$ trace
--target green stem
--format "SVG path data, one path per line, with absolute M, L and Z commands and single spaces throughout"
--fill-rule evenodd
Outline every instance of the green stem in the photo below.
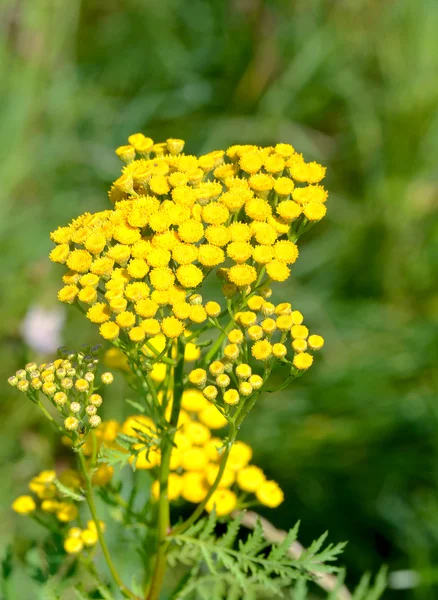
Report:
M 40 400 L 37 400 L 36 404 L 46 417 L 54 428 L 62 435 L 65 433 L 61 426 L 59 425 L 58 424 L 52 416 L 46 409 L 43 405 Z
M 83 456 L 82 452 L 78 452 L 79 461 L 80 467 L 85 479 L 86 487 L 85 495 L 96 530 L 105 560 L 113 579 L 121 593 L 127 598 L 131 600 L 139 600 L 139 598 L 128 589 L 123 583 L 115 567 L 110 555 L 106 542 L 104 538 L 102 529 L 95 505 L 91 480 L 87 468 L 84 456 Z
M 172 366 L 175 366 L 175 361 L 161 353 L 148 341 L 143 341 L 144 345 L 152 352 L 154 356 L 154 360 L 157 360 L 159 356 L 159 361 L 168 364 Z
M 177 427 L 181 405 L 181 401 L 183 390 L 184 362 L 184 345 L 181 340 L 178 340 L 178 361 L 175 369 L 174 378 L 174 392 L 170 422 L 170 426 L 168 430 L 169 435 L 163 438 L 164 445 L 161 462 L 159 480 L 158 522 L 157 541 L 157 550 L 154 573 L 152 579 L 151 585 L 147 596 L 147 600 L 158 600 L 162 586 L 166 569 L 167 553 L 167 548 L 166 539 L 168 535 L 170 527 L 170 508 L 168 494 L 168 482 L 170 467 L 170 461 L 174 437 Z
M 230 321 L 221 334 L 217 339 L 205 357 L 204 362 L 208 365 L 212 360 L 220 349 L 223 342 L 235 324 L 234 320 L 230 320 Z
M 230 424 L 230 430 L 226 446 L 226 449 L 221 459 L 217 475 L 205 498 L 197 507 L 189 518 L 184 522 L 177 526 L 172 530 L 171 535 L 178 535 L 187 530 L 201 515 L 206 505 L 216 490 L 221 480 L 233 445 L 236 440 L 238 429 L 232 421 Z

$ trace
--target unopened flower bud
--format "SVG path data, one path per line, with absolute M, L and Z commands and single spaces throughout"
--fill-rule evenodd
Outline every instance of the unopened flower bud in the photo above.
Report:
M 89 422 L 91 427 L 93 428 L 97 428 L 101 423 L 101 417 L 97 415 L 95 415 L 90 417 L 89 418 Z
M 78 379 L 75 383 L 75 388 L 80 392 L 86 392 L 89 388 L 89 384 L 87 380 L 82 378 L 80 379 Z
M 16 387 L 18 383 L 18 377 L 16 376 L 11 376 L 8 378 L 8 382 L 10 386 Z
M 55 403 L 59 406 L 63 406 L 66 403 L 67 399 L 67 395 L 63 392 L 60 391 L 60 392 L 55 393 L 53 398 Z
M 22 392 L 27 392 L 29 388 L 29 382 L 26 380 L 22 380 L 19 380 L 17 385 L 17 389 Z
M 81 404 L 78 402 L 72 402 L 70 405 L 70 411 L 76 414 L 80 412 L 81 410 Z
M 249 382 L 242 382 L 239 387 L 239 391 L 242 396 L 246 397 L 251 395 L 253 391 L 253 388 Z
M 73 386 L 73 382 L 71 378 L 64 378 L 61 382 L 61 387 L 68 390 L 72 388 Z
M 64 421 L 64 425 L 66 430 L 71 431 L 73 431 L 77 430 L 79 423 L 78 419 L 74 417 L 67 417 Z
M 92 394 L 89 399 L 90 404 L 98 408 L 102 405 L 103 400 L 101 396 L 98 394 Z
M 109 385 L 110 384 L 114 381 L 114 377 L 112 373 L 110 372 L 106 372 L 101 375 L 101 380 L 105 385 Z
M 218 391 L 216 387 L 212 385 L 209 385 L 204 388 L 203 393 L 205 397 L 209 400 L 213 400 L 217 397 Z

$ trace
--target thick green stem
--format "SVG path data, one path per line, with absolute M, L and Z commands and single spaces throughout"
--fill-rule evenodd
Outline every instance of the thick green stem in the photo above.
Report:
M 121 593 L 127 598 L 131 600 L 139 600 L 139 598 L 128 589 L 123 583 L 115 567 L 109 552 L 106 542 L 104 538 L 102 529 L 95 505 L 91 479 L 86 464 L 85 459 L 82 452 L 78 452 L 79 461 L 80 467 L 84 477 L 86 486 L 85 495 L 96 530 L 100 545 L 106 562 L 113 579 Z
M 170 467 L 170 460 L 173 447 L 173 441 L 177 426 L 180 412 L 183 389 L 184 363 L 184 344 L 178 339 L 178 362 L 174 374 L 174 389 L 172 407 L 168 435 L 163 436 L 163 446 L 160 470 L 159 483 L 158 520 L 157 543 L 157 550 L 154 573 L 148 595 L 146 600 L 158 600 L 162 586 L 166 569 L 167 551 L 166 539 L 170 529 L 170 510 L 168 494 L 168 482 Z
M 227 464 L 231 449 L 236 439 L 238 430 L 232 421 L 230 424 L 230 430 L 225 450 L 221 459 L 217 475 L 204 500 L 199 504 L 192 514 L 186 521 L 175 527 L 172 531 L 172 535 L 179 535 L 188 529 L 201 515 L 206 505 L 216 490 L 221 480 Z

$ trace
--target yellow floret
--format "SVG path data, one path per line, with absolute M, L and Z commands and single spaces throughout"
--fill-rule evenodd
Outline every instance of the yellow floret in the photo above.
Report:
M 61 244 L 56 247 L 50 252 L 49 256 L 50 260 L 57 263 L 64 264 L 69 256 L 70 251 L 69 244 Z
M 157 336 L 161 331 L 161 329 L 159 321 L 155 319 L 151 318 L 148 318 L 141 321 L 140 326 L 148 337 L 153 336 Z
M 309 221 L 315 222 L 320 220 L 326 215 L 327 209 L 325 205 L 319 202 L 310 202 L 305 205 L 303 210 L 304 214 Z
M 155 289 L 159 291 L 163 291 L 167 290 L 173 286 L 175 279 L 174 275 L 170 268 L 166 267 L 159 267 L 151 270 L 149 277 L 152 285 Z
M 67 285 L 62 288 L 58 293 L 58 299 L 62 302 L 70 304 L 72 304 L 74 301 L 79 292 L 79 288 L 77 286 L 73 285 Z
M 182 241 L 189 243 L 195 243 L 199 241 L 203 237 L 204 233 L 204 229 L 203 224 L 193 219 L 189 219 L 189 220 L 179 226 L 178 231 L 179 236 Z
M 288 264 L 292 264 L 297 260 L 299 253 L 297 245 L 287 240 L 281 240 L 276 242 L 274 246 L 274 250 L 275 258 L 281 262 Z
M 80 273 L 85 273 L 90 269 L 92 262 L 92 255 L 88 251 L 84 250 L 73 250 L 68 257 L 66 263 L 69 269 L 76 271 Z
M 235 222 L 230 225 L 228 229 L 231 241 L 236 242 L 248 242 L 251 238 L 252 233 L 250 228 L 247 224 L 239 222 Z
M 253 260 L 260 264 L 266 264 L 272 261 L 274 257 L 274 250 L 272 246 L 258 245 L 253 248 Z
M 259 467 L 252 465 L 240 469 L 237 473 L 237 484 L 243 491 L 251 493 L 255 493 L 260 486 L 264 483 L 266 479 L 264 473 Z
M 281 197 L 287 196 L 291 194 L 294 188 L 294 182 L 290 178 L 286 177 L 279 177 L 275 182 L 274 187 L 274 191 Z
M 184 323 L 174 317 L 167 317 L 163 319 L 161 325 L 162 331 L 165 336 L 172 339 L 179 337 L 183 333 L 184 329 Z
M 228 276 L 230 281 L 239 287 L 245 287 L 256 281 L 257 277 L 257 272 L 255 268 L 249 265 L 245 264 L 235 265 L 230 268 L 228 272 Z
M 324 339 L 322 336 L 318 335 L 310 335 L 308 339 L 308 343 L 309 347 L 313 350 L 318 350 L 322 348 L 324 344 Z
M 257 221 L 265 221 L 271 216 L 272 212 L 271 207 L 267 201 L 262 198 L 251 198 L 245 205 L 245 211 L 248 217 Z
M 286 221 L 291 222 L 297 219 L 300 215 L 302 211 L 301 206 L 292 200 L 282 200 L 277 206 L 276 210 L 280 217 Z
M 251 349 L 251 352 L 255 359 L 264 361 L 268 359 L 272 354 L 272 345 L 266 340 L 262 340 L 255 342 Z
M 176 272 L 176 275 L 178 280 L 183 287 L 188 288 L 194 288 L 198 286 L 202 281 L 204 276 L 200 268 L 192 264 L 179 266 Z
M 261 168 L 263 164 L 262 158 L 259 153 L 255 152 L 248 152 L 243 155 L 239 162 L 240 168 L 247 173 L 252 174 L 258 173 Z
M 313 361 L 313 357 L 312 355 L 305 352 L 300 353 L 295 355 L 293 360 L 293 364 L 297 369 L 302 370 L 307 370 L 312 365 Z
M 208 244 L 205 244 L 200 246 L 198 254 L 198 260 L 203 266 L 210 267 L 216 266 L 223 262 L 224 262 L 225 258 L 223 250 L 217 246 Z
M 268 276 L 274 281 L 284 282 L 290 275 L 290 270 L 285 263 L 275 259 L 268 263 L 266 268 Z
M 260 503 L 267 507 L 274 508 L 278 507 L 282 503 L 284 499 L 284 494 L 276 482 L 272 481 L 265 481 L 255 490 L 256 496 Z
M 17 513 L 23 515 L 28 515 L 36 509 L 36 504 L 32 496 L 26 495 L 17 497 L 12 504 L 12 509 Z
M 224 516 L 229 514 L 236 508 L 237 504 L 237 498 L 235 493 L 228 489 L 224 488 L 221 488 L 216 490 L 206 504 L 205 509 L 209 512 L 215 511 L 216 515 L 219 517 Z

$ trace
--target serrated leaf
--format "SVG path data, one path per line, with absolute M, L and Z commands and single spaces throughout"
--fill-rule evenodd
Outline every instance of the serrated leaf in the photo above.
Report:
M 352 600 L 365 600 L 366 596 L 369 591 L 371 576 L 369 572 L 365 572 L 361 578 L 358 585 L 353 593 Z
M 339 591 L 343 585 L 344 584 L 345 576 L 345 569 L 340 569 L 338 575 L 336 579 L 336 583 L 334 587 L 331 591 L 327 598 L 327 600 L 338 600 L 338 595 Z
M 302 579 L 298 580 L 294 588 L 292 596 L 293 600 L 306 600 L 307 596 L 308 589 L 306 580 L 305 579 Z
M 281 543 L 277 545 L 273 545 L 270 553 L 268 557 L 269 560 L 277 561 L 284 557 L 288 555 L 289 550 L 292 545 L 297 539 L 300 525 L 300 521 L 297 521 L 294 527 L 289 531 L 284 539 Z
M 55 478 L 54 483 L 57 488 L 64 496 L 69 497 L 78 502 L 81 502 L 86 500 L 85 496 L 76 492 L 64 485 L 57 479 L 56 480 Z
M 265 541 L 263 529 L 261 522 L 258 517 L 256 523 L 253 533 L 248 536 L 246 542 L 239 542 L 239 548 L 241 552 L 248 556 L 252 556 L 257 554 L 265 545 Z
M 312 542 L 312 543 L 305 552 L 306 555 L 309 556 L 315 555 L 319 551 L 322 546 L 328 535 L 328 533 L 326 530 L 319 538 Z
M 213 510 L 209 515 L 206 521 L 202 531 L 199 536 L 200 541 L 201 540 L 207 540 L 214 531 L 216 526 L 217 520 L 215 510 Z
M 369 591 L 367 595 L 364 600 L 379 600 L 386 588 L 387 584 L 387 567 L 383 566 L 379 571 L 376 576 L 375 581 L 373 587 Z
M 217 572 L 211 555 L 204 546 L 201 546 L 201 552 L 204 559 L 210 572 L 215 575 L 217 575 Z
M 119 465 L 122 467 L 127 465 L 131 456 L 127 453 L 116 449 L 107 449 L 105 453 L 105 463 L 111 466 L 115 466 Z
M 227 530 L 218 541 L 217 544 L 222 547 L 226 548 L 230 548 L 233 546 L 239 532 L 244 513 L 242 512 L 238 517 L 229 524 Z

